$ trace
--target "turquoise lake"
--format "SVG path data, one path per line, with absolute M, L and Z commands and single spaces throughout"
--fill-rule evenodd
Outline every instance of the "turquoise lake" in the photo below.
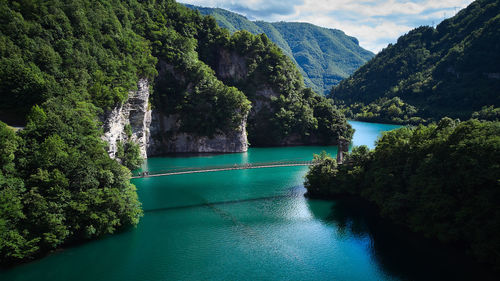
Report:
M 304 197 L 303 180 L 308 167 L 277 167 L 273 168 L 226 171 L 139 179 L 134 179 L 145 214 L 137 227 L 94 241 L 55 252 L 42 259 L 6 270 L 0 271 L 0 280 L 197 280 L 483 280 L 488 278 L 463 255 L 434 242 L 424 240 L 379 219 L 372 209 L 354 200 L 312 200 Z M 210 155 L 183 155 L 148 159 L 143 168 L 151 172 L 171 168 L 194 167 L 289 160 L 311 160 L 313 154 L 325 150 L 333 155 L 337 153 L 337 147 L 302 146 L 298 147 L 252 148 L 245 153 Z M 373 146 L 380 133 L 399 126 L 350 121 L 356 131 L 352 144 Z

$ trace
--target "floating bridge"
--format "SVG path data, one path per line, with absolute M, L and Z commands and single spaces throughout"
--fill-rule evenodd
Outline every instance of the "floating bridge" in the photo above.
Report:
M 139 178 L 157 177 L 166 176 L 199 173 L 213 172 L 234 170 L 255 169 L 266 168 L 281 167 L 304 166 L 314 165 L 314 161 L 277 161 L 275 162 L 247 163 L 239 164 L 216 166 L 190 167 L 176 168 L 166 170 L 156 171 L 152 171 L 136 172 L 132 174 L 132 179 Z

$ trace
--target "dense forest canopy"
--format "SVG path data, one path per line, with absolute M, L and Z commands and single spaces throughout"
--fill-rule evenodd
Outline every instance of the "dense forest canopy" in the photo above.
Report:
M 465 245 L 471 254 L 482 262 L 491 264 L 500 270 L 500 211 L 498 203 L 500 202 L 500 122 L 480 121 L 474 119 L 463 122 L 455 121 L 449 118 L 444 118 L 440 121 L 427 126 L 405 127 L 385 133 L 378 141 L 374 150 L 370 151 L 366 146 L 356 147 L 346 157 L 345 162 L 341 165 L 324 153 L 316 156 L 317 164 L 311 167 L 306 177 L 305 185 L 310 196 L 327 198 L 342 195 L 351 195 L 360 196 L 376 204 L 383 216 L 412 230 L 454 245 Z
M 190 5 L 185 6 L 197 10 L 204 15 L 209 15 L 215 18 L 220 26 L 227 29 L 232 33 L 241 30 L 245 30 L 253 34 L 266 34 L 297 66 L 304 78 L 306 86 L 311 88 L 316 92 L 322 94 L 329 92 L 332 86 L 338 84 L 342 79 L 346 78 L 367 61 L 372 58 L 374 54 L 360 47 L 356 38 L 348 36 L 340 30 L 324 28 L 307 23 L 289 22 L 277 22 L 251 21 L 242 15 L 218 8 L 207 8 Z
M 500 69 L 498 63 L 500 59 L 500 2 L 496 0 L 477 0 L 461 11 L 455 16 L 440 23 L 436 28 L 425 26 L 417 28 L 399 38 L 396 44 L 391 44 L 351 76 L 332 89 L 330 96 L 338 102 L 344 104 L 349 108 L 345 111 L 354 118 L 372 121 L 404 123 L 418 123 L 438 120 L 445 116 L 464 119 L 468 119 L 474 111 L 479 111 L 484 106 L 500 107 Z M 388 101 L 398 97 L 400 105 L 386 106 Z
M 142 212 L 134 186 L 130 184 L 130 170 L 141 164 L 138 146 L 132 142 L 120 144 L 117 154 L 122 165 L 108 156 L 102 137 L 100 117 L 126 100 L 141 78 L 147 78 L 154 87 L 150 106 L 165 114 L 179 114 L 182 132 L 208 136 L 233 130 L 240 125 L 250 112 L 252 102 L 257 102 L 261 85 L 271 88 L 275 95 L 268 99 L 269 109 L 264 116 L 253 114 L 248 122 L 250 140 L 256 144 L 278 144 L 289 135 L 299 136 L 305 140 L 313 136 L 327 143 L 333 143 L 340 137 L 351 138 L 352 130 L 343 116 L 330 101 L 304 86 L 302 77 L 290 59 L 264 35 L 255 36 L 247 32 L 231 33 L 218 27 L 214 18 L 206 17 L 173 1 L 63 0 L 40 1 L 34 0 L 0 0 L 0 119 L 12 125 L 26 125 L 17 133 L 0 121 L 0 264 L 14 263 L 36 257 L 64 244 L 102 236 L 125 226 L 137 224 Z M 216 72 L 222 52 L 232 52 L 242 58 L 247 71 L 241 79 L 225 77 Z

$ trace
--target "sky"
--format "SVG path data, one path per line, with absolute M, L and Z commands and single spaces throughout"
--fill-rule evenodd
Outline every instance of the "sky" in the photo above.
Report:
M 424 25 L 435 26 L 444 19 L 452 16 L 472 2 L 472 0 L 341 0 L 247 0 L 243 1 L 227 0 L 182 0 L 181 2 L 206 7 L 216 7 L 226 9 L 244 15 L 251 20 L 306 22 L 328 28 L 340 29 L 348 35 L 356 37 L 364 48 L 376 53 L 391 43 L 395 43 L 398 37 L 419 26 Z

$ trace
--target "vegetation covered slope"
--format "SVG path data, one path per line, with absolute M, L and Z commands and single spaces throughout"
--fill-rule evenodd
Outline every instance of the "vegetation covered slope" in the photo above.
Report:
M 370 151 L 365 146 L 356 148 L 348 155 L 343 165 L 337 165 L 335 160 L 325 155 L 316 157 L 319 163 L 312 167 L 307 175 L 305 185 L 310 196 L 327 197 L 342 195 L 354 195 L 364 197 L 378 206 L 382 215 L 415 231 L 451 244 L 466 245 L 472 255 L 482 262 L 490 263 L 500 270 L 500 211 L 499 207 L 500 197 L 500 122 L 480 121 L 474 119 L 461 123 L 444 117 L 439 123 L 413 128 L 407 127 L 385 133 L 378 142 L 374 151 Z
M 216 70 L 216 74 L 225 84 L 234 86 L 243 92 L 252 103 L 254 107 L 248 119 L 248 137 L 251 144 L 261 146 L 299 144 L 334 144 L 341 137 L 348 139 L 352 138 L 352 130 L 345 118 L 333 105 L 331 101 L 315 93 L 310 89 L 305 87 L 301 76 L 297 69 L 287 56 L 263 34 L 256 36 L 246 31 L 239 31 L 230 36 L 225 30 L 217 29 L 214 21 L 212 21 L 213 29 L 210 34 L 199 34 L 199 56 L 209 65 Z M 239 61 L 242 70 L 236 70 L 234 74 L 224 72 L 225 67 L 233 68 L 235 61 Z M 220 30 L 219 34 L 213 30 Z M 230 59 L 225 57 L 229 55 Z
M 33 258 L 65 243 L 98 237 L 113 232 L 118 228 L 137 223 L 142 211 L 133 185 L 129 183 L 130 171 L 108 156 L 97 116 L 103 110 L 125 99 L 140 77 L 152 77 L 155 72 L 154 64 L 155 60 L 150 54 L 148 42 L 133 32 L 129 26 L 120 23 L 117 16 L 122 6 L 100 1 L 2 1 L 0 6 L 0 110 L 2 118 L 25 119 L 26 128 L 15 134 L 1 122 L 0 127 L 0 156 L 1 160 L 0 185 L 0 263 L 5 264 Z
M 213 17 L 202 17 L 198 12 L 176 4 L 159 8 L 165 13 L 163 21 L 157 22 L 152 19 L 143 19 L 147 25 L 143 35 L 152 43 L 152 54 L 160 60 L 160 66 L 164 61 L 168 70 L 160 73 L 155 88 L 153 105 L 169 114 L 180 114 L 181 128 L 184 132 L 207 136 L 211 136 L 220 131 L 228 131 L 239 125 L 242 118 L 249 112 L 249 99 L 254 107 L 248 120 L 248 137 L 251 144 L 261 146 L 291 144 L 290 138 L 298 139 L 293 144 L 306 143 L 335 143 L 339 136 L 351 139 L 352 131 L 343 115 L 325 98 L 316 94 L 304 86 L 303 79 L 295 66 L 281 50 L 264 35 L 255 36 L 245 31 L 236 32 L 232 35 L 225 29 L 219 28 Z M 158 12 L 158 8 L 154 5 L 148 8 L 151 14 Z M 213 93 L 219 93 L 215 99 Z
M 254 34 L 265 34 L 287 54 L 298 67 L 304 77 L 306 85 L 321 94 L 329 92 L 332 86 L 337 84 L 343 79 L 347 77 L 367 61 L 372 58 L 374 54 L 360 47 L 356 38 L 348 36 L 343 32 L 339 30 L 323 28 L 308 23 L 286 22 L 278 22 L 272 23 L 261 21 L 251 21 L 242 15 L 218 8 L 209 8 L 187 5 L 186 6 L 199 11 L 203 14 L 213 16 L 221 27 L 228 29 L 232 33 L 241 30 L 246 30 Z
M 273 142 L 292 134 L 306 137 L 314 133 L 330 143 L 340 136 L 351 138 L 352 131 L 339 111 L 328 101 L 304 87 L 300 74 L 288 58 L 264 36 L 256 36 L 243 32 L 231 36 L 227 30 L 219 28 L 213 18 L 205 17 L 171 0 L 160 1 L 76 0 L 26 1 L 0 0 L 0 120 L 10 120 L 27 126 L 16 134 L 5 123 L 0 124 L 0 264 L 13 263 L 33 258 L 64 244 L 97 237 L 138 222 L 141 212 L 134 186 L 129 183 L 130 171 L 107 155 L 98 117 L 126 100 L 140 78 L 155 80 L 152 106 L 168 114 L 179 114 L 183 131 L 206 136 L 236 128 L 248 114 L 258 81 L 274 88 L 278 95 L 270 99 L 269 119 L 253 123 L 253 132 L 261 132 L 266 128 L 272 130 Z M 215 71 L 222 50 L 239 53 L 248 70 L 244 79 L 222 81 Z M 138 148 L 126 143 L 120 152 L 122 163 L 131 168 L 138 165 Z M 156 70 L 162 62 L 170 71 L 162 73 Z
M 466 119 L 470 118 L 472 112 L 480 110 L 484 106 L 500 107 L 500 69 L 498 63 L 500 59 L 500 2 L 496 0 L 477 0 L 453 17 L 442 22 L 435 28 L 424 26 L 413 30 L 398 39 L 397 43 L 389 46 L 351 76 L 332 89 L 331 97 L 347 105 L 356 119 L 400 123 L 404 122 L 417 123 L 430 120 L 437 120 L 445 116 Z

